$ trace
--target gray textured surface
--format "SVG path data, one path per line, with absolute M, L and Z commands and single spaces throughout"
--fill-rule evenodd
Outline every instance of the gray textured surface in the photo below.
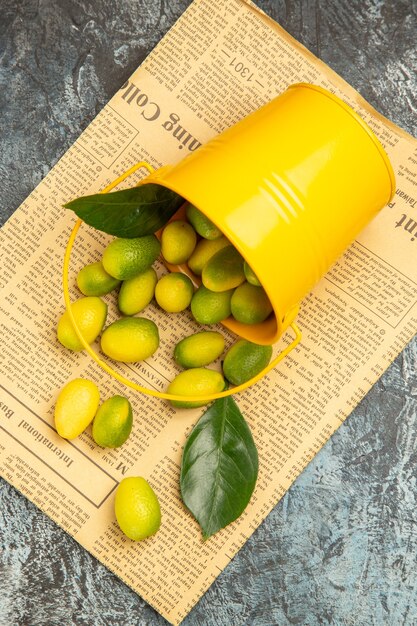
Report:
M 184 626 L 363 625 L 417 625 L 417 443 L 417 341 L 413 341 L 331 440 L 184 622 Z M 2 220 L 6 219 L 60 157 L 188 5 L 189 0 L 99 0 L 0 0 L 0 173 L 3 183 L 0 206 Z M 155 612 L 15 490 L 0 481 L 0 626 L 92 625 L 97 626 L 166 625 Z M 412 0 L 263 0 L 259 5 L 363 94 L 377 109 L 417 136 L 417 3 Z

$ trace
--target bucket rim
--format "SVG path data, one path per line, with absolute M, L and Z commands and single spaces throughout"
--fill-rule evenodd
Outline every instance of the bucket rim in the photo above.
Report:
M 293 320 L 292 312 L 298 303 L 285 312 L 273 303 L 273 311 L 267 319 L 257 324 L 251 325 L 239 322 L 230 316 L 220 322 L 223 326 L 242 338 L 264 345 L 273 345 L 279 340 L 290 323 L 289 319 Z M 174 166 L 168 165 L 151 173 L 145 178 L 139 181 L 138 185 L 155 184 L 159 185 L 176 193 L 183 198 L 184 203 L 174 214 L 169 220 L 185 219 L 184 204 L 194 204 L 177 186 L 168 181 L 159 179 L 159 172 L 163 169 L 166 171 Z M 187 262 L 180 264 L 173 264 L 169 263 L 164 260 L 164 265 L 172 272 L 180 272 L 187 275 L 192 281 L 195 286 L 199 287 L 202 283 L 201 277 L 194 274 L 188 266 Z M 225 227 L 210 216 L 210 219 L 221 229 L 223 234 L 242 256 L 244 260 L 249 263 L 239 241 L 235 241 L 233 232 Z M 267 332 L 255 338 L 253 334 L 254 329 L 258 330 L 263 327 Z M 269 290 L 262 285 L 272 304 L 272 299 L 269 294 Z M 203 209 L 200 206 L 196 207 L 208 217 Z M 155 234 L 159 237 L 162 229 Z
M 376 135 L 366 122 L 352 107 L 339 97 L 327 89 L 318 85 L 310 83 L 301 82 L 292 84 L 288 87 L 288 91 L 297 88 L 305 88 L 322 94 L 337 104 L 357 122 L 368 135 L 373 142 L 375 147 L 378 151 L 385 165 L 390 181 L 390 193 L 386 203 L 390 202 L 395 195 L 396 187 L 396 183 L 395 174 L 392 165 L 385 149 Z

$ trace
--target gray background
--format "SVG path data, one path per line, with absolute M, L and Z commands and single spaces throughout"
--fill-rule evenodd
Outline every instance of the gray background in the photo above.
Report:
M 416 445 L 417 343 L 414 339 L 312 463 L 186 619 L 184 626 L 363 625 L 417 625 L 417 449 Z M 0 173 L 2 184 L 0 215 L 4 222 L 62 155 L 191 2 L 187 0 L 0 0 Z M 166 621 L 8 484 L 0 480 L 0 626 L 110 625 L 164 625 Z M 413 0 L 263 0 L 257 4 L 347 80 L 380 111 L 417 137 L 417 3 Z

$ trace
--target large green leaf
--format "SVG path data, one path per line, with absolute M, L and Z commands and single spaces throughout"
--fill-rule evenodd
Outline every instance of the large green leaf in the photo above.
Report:
M 232 396 L 216 400 L 203 415 L 192 431 L 187 441 L 183 452 L 180 482 L 182 500 L 200 524 L 205 539 L 209 537 L 239 517 L 247 506 L 256 483 L 258 471 L 258 455 L 250 430 Z
M 166 223 L 184 202 L 183 198 L 169 189 L 153 183 L 150 183 L 119 191 L 80 197 L 64 205 L 65 207 L 74 211 L 79 218 L 89 225 L 101 231 L 118 237 L 129 238 L 140 237 L 154 233 L 166 224 Z

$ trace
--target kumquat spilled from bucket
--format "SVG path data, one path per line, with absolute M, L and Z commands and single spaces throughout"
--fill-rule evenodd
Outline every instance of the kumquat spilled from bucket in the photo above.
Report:
M 153 235 L 128 239 L 115 238 L 106 247 L 100 260 L 81 268 L 77 275 L 77 285 L 83 296 L 71 305 L 76 316 L 80 304 L 84 304 L 82 324 L 84 337 L 91 344 L 101 332 L 101 351 L 114 361 L 133 363 L 143 360 L 154 354 L 159 346 L 159 333 L 154 322 L 146 318 L 146 308 L 154 301 L 164 311 L 173 315 L 189 308 L 195 321 L 205 326 L 215 325 L 230 317 L 249 325 L 264 322 L 273 312 L 268 296 L 248 264 L 216 226 L 195 207 L 186 202 L 184 219 L 173 219 L 160 231 L 159 240 Z M 205 367 L 220 357 L 224 350 L 224 340 L 220 333 L 206 331 L 202 331 L 183 339 L 173 350 L 177 361 L 184 369 Z M 104 317 L 93 333 L 86 329 L 95 324 L 97 303 L 107 307 L 97 296 L 86 296 L 92 292 L 107 293 L 118 289 L 117 305 L 121 318 L 104 327 Z M 182 271 L 173 271 L 158 277 L 153 266 L 159 251 L 166 264 L 185 263 L 195 254 L 198 245 L 201 251 L 198 275 L 193 280 Z M 79 351 L 82 347 L 65 312 L 58 325 L 58 339 L 66 348 Z M 240 368 L 239 384 L 243 384 L 267 366 L 272 356 L 272 349 L 268 351 L 269 359 L 260 361 L 261 367 L 256 367 L 252 357 L 249 365 L 244 360 L 234 368 Z M 225 390 L 226 381 L 222 378 L 222 383 L 211 384 L 194 385 L 194 394 L 214 393 Z M 169 387 L 182 395 L 187 395 L 191 388 L 186 376 L 184 386 L 177 382 Z M 180 356 L 185 353 L 187 345 L 193 347 L 187 349 L 194 357 L 188 361 Z M 64 337 L 62 330 L 64 320 L 69 329 Z M 71 343 L 67 339 L 70 330 L 74 337 Z M 200 287 L 194 284 L 196 279 L 201 280 Z M 82 318 L 75 318 L 79 325 Z M 188 407 L 187 402 L 182 402 L 182 406 Z M 214 358 L 206 359 L 211 353 Z M 201 371 L 201 378 L 207 376 Z
M 259 460 L 253 436 L 233 397 L 259 381 L 293 350 L 302 337 L 295 320 L 300 303 L 359 233 L 396 193 L 393 169 L 380 142 L 359 115 L 335 95 L 316 85 L 297 84 L 213 139 L 175 165 L 166 165 L 155 171 L 147 162 L 137 163 L 98 194 L 77 198 L 64 205 L 78 216 L 64 255 L 63 286 L 66 310 L 58 324 L 58 341 L 72 351 L 85 350 L 94 361 L 117 381 L 142 394 L 169 401 L 178 411 L 209 405 L 188 436 L 182 455 L 180 485 L 182 501 L 198 522 L 206 539 L 238 518 L 247 506 L 256 484 Z M 160 348 L 159 325 L 147 317 L 147 307 L 157 307 L 162 317 L 188 315 L 201 328 L 172 345 L 172 364 L 181 369 L 163 391 L 142 386 L 124 375 L 122 367 L 113 368 L 111 362 L 133 364 L 157 355 Z M 143 478 L 137 477 L 119 489 L 115 512 L 121 528 L 133 541 L 152 536 L 160 526 L 160 511 L 156 496 Z M 98 410 L 93 435 L 99 446 L 123 446 L 136 427 L 128 399 L 117 396 Z M 77 284 L 82 296 L 72 304 L 69 294 L 69 274 L 71 251 L 82 223 L 115 237 L 102 252 L 101 258 L 78 270 Z M 78 410 L 78 424 L 70 425 L 71 412 L 57 408 L 59 432 L 65 427 L 66 436 L 77 436 L 93 419 L 92 411 Z M 131 516 L 124 504 L 143 498 L 153 502 L 152 520 L 141 520 L 139 508 Z M 113 190 L 142 167 L 150 173 L 137 186 L 117 191 Z M 117 290 L 114 309 L 121 315 L 106 326 L 107 308 L 102 299 Z M 291 328 L 295 336 L 275 356 L 272 346 Z M 227 348 L 218 323 L 236 335 L 236 340 Z M 157 275 L 156 259 L 161 259 L 168 271 Z M 91 346 L 99 341 L 104 360 Z

